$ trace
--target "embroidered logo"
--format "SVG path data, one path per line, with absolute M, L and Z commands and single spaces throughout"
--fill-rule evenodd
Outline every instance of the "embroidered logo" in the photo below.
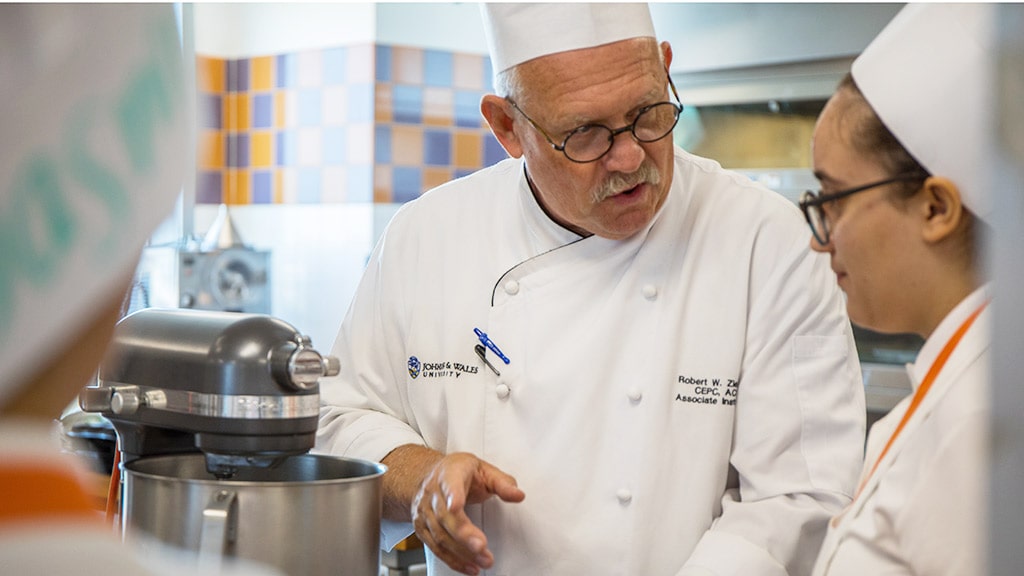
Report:
M 421 366 L 419 359 L 415 356 L 410 356 L 407 365 L 409 374 L 411 378 L 415 379 L 419 376 L 420 372 Z

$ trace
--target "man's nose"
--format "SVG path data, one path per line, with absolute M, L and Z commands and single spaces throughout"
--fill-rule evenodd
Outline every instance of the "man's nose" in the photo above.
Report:
M 612 145 L 604 159 L 606 169 L 612 172 L 632 173 L 642 164 L 646 155 L 646 151 L 633 135 L 630 126 L 626 126 L 611 132 Z

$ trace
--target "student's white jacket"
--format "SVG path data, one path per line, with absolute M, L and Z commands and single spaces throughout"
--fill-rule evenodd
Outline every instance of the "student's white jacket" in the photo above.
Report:
M 523 503 L 507 504 L 494 499 L 469 508 L 469 515 L 485 532 L 496 560 L 488 575 L 776 575 L 808 573 L 823 538 L 826 520 L 849 502 L 861 462 L 865 413 L 861 375 L 845 307 L 826 258 L 808 250 L 809 232 L 797 209 L 780 196 L 677 148 L 672 186 L 664 206 L 648 228 L 623 242 L 575 235 L 547 219 L 530 192 L 521 160 L 511 159 L 429 192 L 399 210 L 373 253 L 332 352 L 341 358 L 342 374 L 321 382 L 322 404 L 318 451 L 377 461 L 402 444 L 424 444 L 441 452 L 470 451 L 514 476 L 527 496 Z M 486 352 L 500 377 L 477 357 L 475 327 L 485 333 L 511 362 Z M 385 523 L 383 543 L 389 547 L 411 532 L 411 525 Z M 431 574 L 455 574 L 429 556 Z
M 849 510 L 845 512 L 829 532 L 815 568 L 815 574 L 832 576 L 895 575 L 961 576 L 987 574 L 984 566 L 985 526 L 982 515 L 987 507 L 987 431 L 989 414 L 990 308 L 985 309 L 966 333 L 942 369 L 931 388 Z M 950 312 L 925 343 L 909 372 L 916 391 L 941 349 L 963 322 L 989 298 L 987 286 L 973 293 Z M 873 426 L 869 437 L 864 476 L 875 462 L 908 408 L 911 398 L 906 398 Z

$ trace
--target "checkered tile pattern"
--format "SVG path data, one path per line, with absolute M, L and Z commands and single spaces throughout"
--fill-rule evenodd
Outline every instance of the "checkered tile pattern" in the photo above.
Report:
M 280 55 L 231 60 L 197 57 L 200 125 L 196 202 L 238 204 L 362 202 L 405 202 L 428 189 L 501 160 L 506 156 L 479 114 L 479 100 L 490 88 L 490 62 L 485 56 L 395 46 L 360 45 Z

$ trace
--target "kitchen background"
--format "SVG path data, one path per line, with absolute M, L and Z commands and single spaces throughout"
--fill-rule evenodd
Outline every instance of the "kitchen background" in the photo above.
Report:
M 221 203 L 228 205 L 237 235 L 251 248 L 269 253 L 266 283 L 268 312 L 295 324 L 323 349 L 331 345 L 372 247 L 396 208 L 430 188 L 506 157 L 478 113 L 479 98 L 491 88 L 491 71 L 477 3 L 201 3 L 183 6 L 186 43 L 194 49 L 196 80 L 196 179 L 187 186 L 177 213 L 153 238 L 154 250 L 185 246 L 188 239 L 201 237 L 214 223 Z M 651 5 L 658 35 L 673 43 L 675 57 L 671 71 L 687 109 L 674 137 L 682 146 L 736 168 L 790 196 L 810 185 L 808 141 L 815 115 L 855 56 L 899 9 L 899 4 L 661 4 Z M 246 281 L 261 282 L 255 273 Z
M 255 251 L 268 255 L 266 311 L 293 323 L 323 349 L 331 345 L 372 246 L 397 207 L 436 183 L 496 161 L 504 155 L 477 118 L 476 101 L 489 87 L 490 71 L 476 3 L 184 4 L 182 12 L 186 48 L 194 52 L 196 73 L 196 180 L 187 184 L 176 212 L 153 238 L 151 252 L 190 250 L 215 223 L 220 203 L 227 204 L 238 235 Z M 790 198 L 814 182 L 809 178 L 807 141 L 815 114 L 856 55 L 900 8 L 902 4 L 745 4 L 657 3 L 651 6 L 659 36 L 673 43 L 675 58 L 671 71 L 687 109 L 674 137 L 679 144 L 740 170 Z M 1004 198 L 1010 208 L 996 215 L 1012 236 L 996 246 L 989 258 L 1006 276 L 995 285 L 1004 313 L 997 318 L 994 376 L 997 382 L 1017 382 L 1024 301 L 1018 298 L 1024 210 L 1016 193 L 1024 157 L 1019 103 L 1024 92 L 1024 9 L 1007 7 L 1002 10 L 1002 128 L 1007 151 Z M 1019 417 L 1024 387 L 995 386 L 995 489 L 1018 486 L 1024 464 L 1020 450 L 1024 421 Z M 1013 566 L 1024 521 L 1020 506 L 994 505 L 994 573 L 1014 573 Z M 864 373 L 877 410 L 883 410 L 905 392 L 897 371 L 868 366 Z M 912 342 L 888 350 L 879 346 L 880 359 L 897 366 L 913 348 Z M 175 267 L 169 276 L 185 274 Z

